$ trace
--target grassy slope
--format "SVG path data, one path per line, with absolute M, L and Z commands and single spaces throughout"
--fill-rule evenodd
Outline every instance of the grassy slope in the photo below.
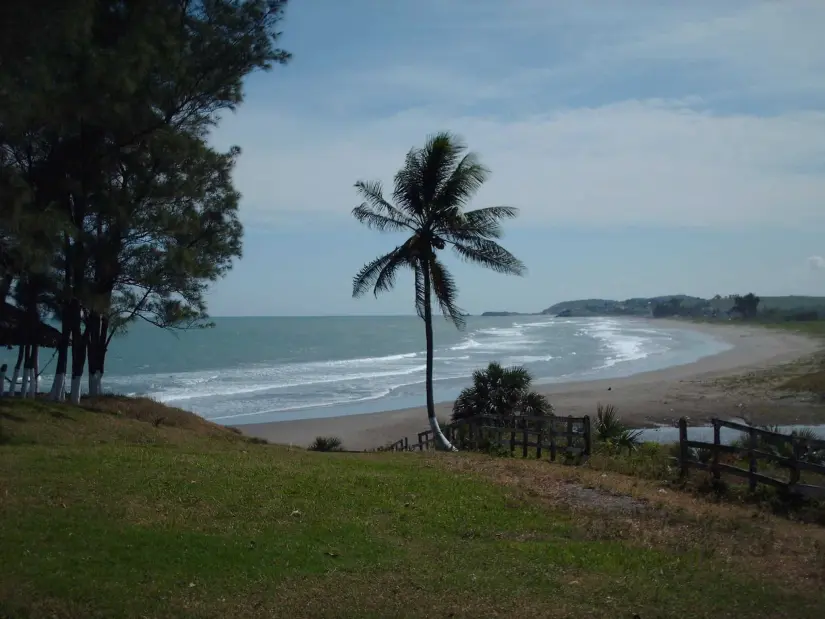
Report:
M 527 617 L 736 617 L 822 617 L 825 610 L 825 537 L 822 529 L 785 521 L 741 507 L 706 504 L 656 483 L 590 469 L 469 455 L 369 454 L 323 454 L 257 444 L 180 411 L 145 402 L 118 400 L 98 402 L 94 410 L 2 399 L 0 403 L 0 616 L 27 617 L 321 617 L 448 617 L 512 616 Z M 637 497 L 616 499 L 607 490 Z

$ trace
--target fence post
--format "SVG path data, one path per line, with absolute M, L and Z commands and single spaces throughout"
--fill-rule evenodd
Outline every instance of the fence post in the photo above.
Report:
M 683 417 L 679 419 L 680 462 L 681 469 L 680 470 L 680 474 L 682 478 L 686 477 L 688 474 L 688 469 L 689 465 L 688 463 L 689 455 L 687 441 L 687 420 Z
M 510 448 L 511 456 L 514 455 L 516 439 L 516 433 L 515 431 L 516 427 L 515 418 L 509 418 L 508 421 L 508 425 L 510 425 L 511 432 L 510 433 Z
M 584 443 L 585 455 L 591 455 L 591 426 L 590 419 L 589 415 L 585 415 L 583 422 L 584 439 Z
M 573 446 L 573 417 L 568 415 L 567 422 L 567 430 L 566 428 L 567 436 L 567 447 L 569 451 Z
M 404 451 L 409 451 L 409 442 L 408 437 L 404 437 L 404 447 L 403 445 Z
M 789 488 L 798 483 L 800 476 L 800 471 L 798 465 L 798 461 L 800 458 L 800 443 L 798 437 L 791 438 L 792 452 L 791 460 L 792 466 L 790 473 Z
M 713 440 L 714 444 L 712 458 L 712 470 L 714 479 L 719 480 L 720 478 L 719 462 L 721 439 L 721 427 L 719 424 L 717 419 L 713 419 L 712 422 L 713 426 L 714 438 Z
M 542 446 L 544 430 L 545 420 L 543 419 L 538 422 L 537 436 L 536 447 L 536 458 L 540 460 L 542 453 Z
M 526 419 L 522 420 L 523 429 L 522 452 L 522 457 L 527 459 L 529 438 L 528 433 L 528 423 Z
M 751 491 L 755 491 L 757 486 L 757 480 L 755 476 L 757 469 L 757 460 L 754 452 L 757 445 L 757 437 L 754 427 L 749 430 L 748 452 L 749 462 L 749 487 Z
M 551 461 L 556 461 L 556 420 L 555 416 L 551 419 L 550 426 L 550 457 Z

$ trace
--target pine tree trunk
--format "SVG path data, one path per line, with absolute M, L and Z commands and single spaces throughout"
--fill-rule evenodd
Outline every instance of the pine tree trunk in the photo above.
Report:
M 29 381 L 29 397 L 36 398 L 38 393 L 39 379 L 39 346 L 35 343 L 32 347 L 31 371 Z
M 424 316 L 426 340 L 426 396 L 428 419 L 438 448 L 449 451 L 458 451 L 455 447 L 449 442 L 440 429 L 435 413 L 433 386 L 434 342 L 432 320 L 430 274 L 429 265 L 422 264 L 424 287 Z
M 76 405 L 80 403 L 81 383 L 86 361 L 87 344 L 86 335 L 83 331 L 79 304 L 76 300 L 72 302 L 72 311 L 71 315 L 72 327 L 72 377 L 70 398 L 70 402 Z
M 50 396 L 54 401 L 61 402 L 65 399 L 65 391 L 66 375 L 68 367 L 68 355 L 71 338 L 72 320 L 72 310 L 73 306 L 70 300 L 72 293 L 71 287 L 72 277 L 72 267 L 73 251 L 69 235 L 64 233 L 63 240 L 64 249 L 63 284 L 61 307 L 61 334 L 58 344 L 56 369 Z
M 26 345 L 25 348 L 21 386 L 20 397 L 26 398 L 28 394 L 29 380 L 31 373 L 31 349 L 30 345 Z
M 65 398 L 65 382 L 68 365 L 68 356 L 71 334 L 70 308 L 66 303 L 63 308 L 63 315 L 61 323 L 61 336 L 58 345 L 56 370 L 50 395 L 51 399 L 60 402 Z
M 21 345 L 18 350 L 18 355 L 13 374 L 11 384 L 9 390 L 9 395 L 15 395 L 17 388 L 17 383 L 20 378 L 21 371 L 24 361 L 25 350 L 25 346 Z
M 86 328 L 88 352 L 88 375 L 89 393 L 90 397 L 95 397 L 101 395 L 100 390 L 102 378 L 102 362 L 105 351 L 105 334 L 101 333 L 103 326 L 103 318 L 98 312 L 91 311 L 87 317 L 86 322 Z

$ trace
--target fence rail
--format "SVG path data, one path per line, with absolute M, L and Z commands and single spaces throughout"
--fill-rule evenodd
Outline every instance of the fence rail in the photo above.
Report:
M 534 416 L 498 416 L 486 415 L 457 421 L 442 427 L 442 431 L 450 442 L 464 448 L 475 449 L 495 446 L 509 450 L 513 456 L 519 450 L 523 458 L 533 456 L 539 460 L 545 453 L 554 461 L 559 453 L 587 457 L 591 454 L 591 432 L 589 416 L 582 417 Z M 437 448 L 436 439 L 431 429 L 418 433 L 416 442 L 404 437 L 382 449 L 391 451 L 423 451 Z
M 805 471 L 825 475 L 825 466 L 805 459 L 812 453 L 825 449 L 825 440 L 783 434 L 739 423 L 712 418 L 714 438 L 712 443 L 689 440 L 687 421 L 683 417 L 679 422 L 681 476 L 686 476 L 691 468 L 709 471 L 717 481 L 723 473 L 747 479 L 750 490 L 755 490 L 759 483 L 769 485 L 793 493 L 816 499 L 825 499 L 825 486 L 800 483 L 801 472 Z M 787 481 L 758 472 L 758 460 L 766 461 L 788 470 L 789 476 Z M 721 431 L 723 427 L 739 431 L 747 440 L 745 445 L 725 445 L 721 443 Z M 748 469 L 719 461 L 724 453 L 748 460 Z M 764 450 L 765 444 L 785 450 L 785 454 Z M 699 458 L 690 450 L 705 450 L 709 458 Z

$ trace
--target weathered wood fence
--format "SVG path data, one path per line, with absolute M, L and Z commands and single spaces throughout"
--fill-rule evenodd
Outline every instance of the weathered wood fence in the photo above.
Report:
M 550 415 L 546 416 L 478 416 L 444 425 L 442 431 L 451 443 L 463 449 L 486 449 L 494 446 L 510 450 L 512 456 L 519 452 L 523 458 L 529 457 L 542 458 L 544 454 L 554 461 L 559 453 L 587 457 L 591 452 L 591 430 L 589 417 L 562 417 Z M 436 448 L 436 440 L 431 429 L 417 434 L 417 440 L 402 439 L 382 449 L 394 451 L 423 451 Z
M 723 473 L 747 479 L 751 490 L 755 490 L 758 484 L 765 484 L 790 492 L 817 499 L 825 499 L 825 486 L 800 483 L 801 472 L 808 471 L 825 476 L 825 466 L 805 460 L 808 454 L 825 449 L 825 440 L 783 434 L 735 422 L 713 419 L 712 424 L 714 437 L 712 443 L 689 440 L 687 420 L 683 417 L 679 422 L 681 476 L 686 476 L 690 468 L 709 471 L 715 479 L 720 479 Z M 758 472 L 758 460 L 766 461 L 788 470 L 788 480 L 781 480 Z M 721 443 L 721 431 L 722 427 L 740 431 L 745 440 L 741 444 L 727 445 Z M 723 455 L 733 455 L 732 461 L 747 460 L 747 469 L 720 461 Z M 777 447 L 777 451 L 767 451 L 773 446 Z

